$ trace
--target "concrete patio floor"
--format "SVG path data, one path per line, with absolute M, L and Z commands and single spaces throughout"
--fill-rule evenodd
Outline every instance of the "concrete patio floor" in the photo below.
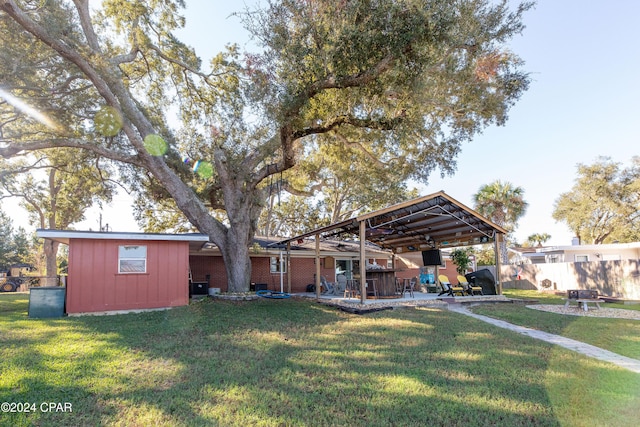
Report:
M 502 301 L 506 302 L 511 301 L 503 295 L 463 296 L 455 296 L 453 297 L 445 295 L 440 296 L 436 293 L 415 292 L 413 297 L 409 294 L 405 292 L 404 296 L 376 298 L 370 297 L 365 300 L 364 305 L 388 306 L 434 304 L 446 304 L 483 302 L 492 301 Z M 336 295 L 330 294 L 321 294 L 318 301 L 338 305 L 362 305 L 360 298 L 346 298 L 341 294 Z M 316 293 L 294 293 L 293 296 L 316 299 Z

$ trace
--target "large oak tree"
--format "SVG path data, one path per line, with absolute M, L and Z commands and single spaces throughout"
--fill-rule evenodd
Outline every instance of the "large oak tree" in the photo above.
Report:
M 7 198 L 17 198 L 28 213 L 31 224 L 43 229 L 65 229 L 85 219 L 85 211 L 95 204 L 111 201 L 114 184 L 109 181 L 108 167 L 100 163 L 91 152 L 65 148 L 54 150 L 47 150 L 46 156 L 42 151 L 29 156 L 31 162 L 19 161 L 7 163 L 0 159 L 0 200 Z M 59 242 L 46 239 L 43 243 L 43 251 L 45 258 L 47 284 L 54 285 L 57 277 L 57 261 Z
M 271 0 L 261 8 L 241 15 L 262 50 L 243 54 L 234 45 L 214 58 L 205 72 L 195 52 L 176 39 L 171 32 L 184 24 L 179 14 L 183 1 L 155 0 L 148 1 L 104 0 L 101 9 L 90 9 L 88 0 L 48 2 L 0 0 L 0 27 L 16 45 L 42 44 L 55 54 L 51 61 L 27 72 L 36 73 L 64 63 L 70 91 L 54 91 L 42 80 L 41 94 L 54 93 L 59 96 L 33 99 L 20 88 L 8 87 L 3 89 L 46 110 L 58 111 L 66 106 L 82 109 L 83 116 L 69 112 L 59 119 L 60 127 L 43 129 L 26 136 L 12 131 L 12 123 L 3 122 L 0 155 L 11 157 L 30 151 L 62 146 L 81 148 L 130 166 L 122 170 L 125 182 L 159 199 L 169 198 L 188 220 L 220 247 L 227 271 L 230 291 L 248 290 L 251 269 L 249 249 L 259 215 L 270 190 L 271 176 L 294 175 L 298 163 L 327 143 L 356 146 L 371 159 L 370 168 L 393 168 L 398 178 L 426 181 L 433 170 L 451 174 L 461 145 L 491 123 L 503 124 L 512 105 L 529 85 L 519 57 L 508 50 L 506 43 L 523 29 L 522 15 L 532 4 L 527 2 L 510 9 L 508 1 L 462 0 L 453 3 L 446 0 Z M 185 130 L 169 128 L 165 115 L 171 105 L 178 107 Z M 8 73 L 11 66 L 21 67 L 18 54 L 12 62 L 0 65 Z M 89 106 L 78 105 L 79 93 L 91 101 Z M 92 110 L 97 117 L 92 123 L 86 114 Z M 4 43 L 3 56 L 13 46 Z M 94 104 L 93 99 L 101 99 L 102 109 Z
M 591 165 L 577 164 L 577 177 L 571 190 L 560 195 L 554 205 L 553 218 L 566 223 L 579 239 L 581 243 L 596 244 L 619 242 L 631 242 L 640 240 L 640 157 L 631 158 L 631 166 L 624 168 L 620 162 L 613 162 L 609 157 L 600 157 Z

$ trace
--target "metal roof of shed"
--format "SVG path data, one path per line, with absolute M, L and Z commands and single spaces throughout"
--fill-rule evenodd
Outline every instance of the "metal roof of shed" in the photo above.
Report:
M 190 249 L 199 249 L 202 245 L 207 243 L 209 239 L 208 235 L 199 233 L 172 234 L 156 233 L 124 232 L 101 232 L 89 231 L 67 230 L 39 229 L 35 231 L 38 237 L 50 239 L 68 245 L 71 239 L 117 240 L 140 241 L 187 241 L 190 245 Z

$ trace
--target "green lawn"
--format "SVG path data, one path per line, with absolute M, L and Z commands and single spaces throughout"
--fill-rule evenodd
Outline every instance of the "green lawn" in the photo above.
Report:
M 27 402 L 39 405 L 35 413 L 0 413 L 0 425 L 77 426 L 81 425 L 138 426 L 156 425 L 177 426 L 220 425 L 308 426 L 327 425 L 362 426 L 414 425 L 419 426 L 635 426 L 640 415 L 640 375 L 483 323 L 458 313 L 431 309 L 402 309 L 382 311 L 362 316 L 348 314 L 310 301 L 290 300 L 264 300 L 236 303 L 208 300 L 168 311 L 126 315 L 36 320 L 27 318 L 27 295 L 0 293 L 0 402 Z M 73 413 L 52 413 L 39 410 L 41 402 L 70 402 Z
M 640 320 L 634 320 L 577 316 L 565 315 L 524 308 L 522 305 L 504 304 L 485 304 L 476 306 L 472 308 L 475 313 L 501 319 L 511 323 L 549 332 L 591 344 L 631 358 L 640 359 Z M 535 291 L 505 290 L 504 295 L 511 298 L 530 299 L 537 299 L 539 304 L 564 304 L 563 297 L 547 293 L 539 293 Z M 640 305 L 625 305 L 617 303 L 603 303 L 601 307 L 634 310 L 640 310 Z

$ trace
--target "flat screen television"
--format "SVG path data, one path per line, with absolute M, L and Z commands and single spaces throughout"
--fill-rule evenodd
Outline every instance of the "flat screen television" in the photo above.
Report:
M 423 265 L 426 266 L 433 266 L 442 264 L 441 253 L 439 249 L 431 249 L 433 250 L 422 251 Z

